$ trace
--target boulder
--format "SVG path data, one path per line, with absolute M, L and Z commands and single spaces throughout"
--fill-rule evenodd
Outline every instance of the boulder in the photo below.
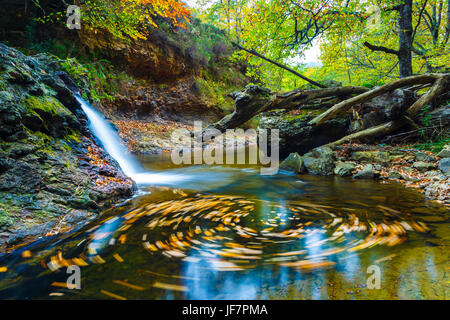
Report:
M 312 112 L 303 114 L 296 116 L 292 116 L 286 113 L 274 111 L 262 114 L 259 123 L 259 128 L 264 129 L 279 129 L 279 147 L 280 157 L 286 157 L 293 152 L 297 152 L 301 155 L 315 148 L 334 141 L 345 136 L 348 132 L 350 121 L 349 117 L 345 115 L 326 121 L 323 126 L 314 127 L 307 123 L 312 120 L 317 113 Z
M 439 168 L 445 175 L 450 176 L 450 157 L 442 159 L 439 163 Z
M 334 159 L 334 152 L 328 147 L 319 147 L 304 155 L 303 158 L 304 164 L 308 172 L 315 175 L 321 175 L 325 176 L 328 175 L 332 175 L 335 166 Z
M 338 161 L 334 170 L 334 174 L 340 176 L 344 177 L 345 176 L 350 176 L 352 175 L 355 168 L 355 164 L 352 162 L 346 162 Z
M 291 153 L 280 165 L 280 169 L 282 170 L 291 171 L 297 173 L 301 173 L 305 171 L 305 169 L 302 157 L 297 153 Z
M 358 179 L 371 179 L 375 177 L 374 169 L 372 165 L 370 164 L 368 164 L 360 171 L 353 176 L 353 178 Z
M 449 127 L 450 125 L 450 105 L 447 104 L 430 112 L 430 126 L 432 127 L 436 127 L 441 129 L 445 129 Z
M 395 170 L 391 170 L 388 177 L 391 179 L 403 179 L 403 177 L 399 172 Z
M 443 158 L 449 158 L 450 156 L 450 145 L 445 145 L 443 149 L 437 154 L 438 157 Z
M 354 151 L 349 159 L 360 162 L 370 162 L 387 163 L 390 161 L 390 157 L 388 152 L 380 151 Z
M 421 161 L 418 161 L 413 163 L 412 167 L 422 172 L 425 172 L 435 168 L 436 166 L 435 164 Z
M 427 162 L 434 161 L 436 160 L 433 157 L 429 156 L 426 153 L 419 151 L 415 153 L 415 160 L 418 161 L 423 161 Z
M 446 179 L 446 177 L 441 171 L 437 170 L 433 170 L 425 173 L 428 179 L 435 181 L 440 181 Z

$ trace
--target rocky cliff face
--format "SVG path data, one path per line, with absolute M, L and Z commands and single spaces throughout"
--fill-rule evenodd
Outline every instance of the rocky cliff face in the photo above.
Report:
M 61 79 L 55 63 L 45 55 L 30 57 L 0 43 L 0 234 L 0 249 L 24 238 L 40 236 L 70 228 L 76 223 L 94 215 L 107 205 L 131 195 L 133 190 L 133 182 L 125 177 L 113 160 L 99 147 L 95 144 L 86 127 L 86 119 L 71 91 Z
M 143 39 L 124 41 L 113 38 L 111 34 L 98 32 L 95 34 L 86 30 L 81 30 L 79 34 L 80 41 L 89 48 L 91 52 L 102 52 L 116 65 L 124 66 L 133 75 L 138 78 L 151 79 L 156 82 L 169 83 L 192 74 L 194 71 L 194 61 L 185 55 L 180 47 L 168 40 L 164 34 L 156 30 L 149 35 L 148 39 L 142 40 Z
M 228 110 L 232 108 L 232 99 L 227 97 L 228 93 L 245 86 L 247 80 L 239 66 L 230 63 L 228 58 L 233 49 L 224 43 L 221 47 L 211 49 L 209 62 L 202 61 L 202 56 L 194 53 L 201 50 L 191 44 L 182 43 L 182 37 L 191 38 L 191 30 L 166 30 L 154 29 L 146 40 L 119 40 L 106 33 L 91 34 L 87 29 L 79 31 L 79 41 L 92 53 L 99 53 L 109 60 L 116 70 L 126 74 L 126 78 L 114 83 L 117 90 L 112 99 L 103 99 L 98 106 L 105 115 L 116 123 L 121 135 L 132 151 L 139 153 L 152 153 L 164 150 L 169 132 L 162 136 L 154 135 L 141 128 L 146 124 L 151 123 L 175 129 L 180 126 L 191 126 L 194 120 L 202 121 L 205 125 L 214 122 L 223 117 Z M 121 129 L 134 127 L 135 131 Z M 206 36 L 211 36 L 211 29 Z M 123 123 L 129 121 L 129 126 Z

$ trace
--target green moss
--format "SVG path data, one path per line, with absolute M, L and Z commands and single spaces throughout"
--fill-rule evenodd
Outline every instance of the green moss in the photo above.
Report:
M 79 143 L 81 142 L 81 138 L 80 134 L 75 132 L 76 131 L 71 130 L 71 133 L 67 134 L 64 138 L 64 140 L 70 143 L 74 142 Z
M 0 91 L 4 91 L 7 90 L 7 86 L 5 80 L 4 82 L 3 78 L 0 78 Z
M 24 101 L 27 108 L 27 112 L 35 113 L 40 116 L 44 113 L 47 113 L 53 115 L 69 115 L 70 111 L 65 108 L 57 99 L 51 96 L 38 97 L 34 96 L 28 96 Z
M 11 207 L 4 203 L 0 203 L 0 231 L 2 228 L 6 228 L 12 225 L 16 222 L 17 218 L 14 217 L 12 212 Z
M 312 110 L 304 109 L 306 110 L 301 110 L 299 114 L 294 115 L 290 115 L 290 114 L 285 116 L 284 119 L 285 120 L 289 122 L 299 120 L 304 120 L 304 119 L 309 117 L 318 115 L 322 113 L 322 111 L 318 110 Z

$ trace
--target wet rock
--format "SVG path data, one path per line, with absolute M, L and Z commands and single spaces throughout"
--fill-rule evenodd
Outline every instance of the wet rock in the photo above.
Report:
M 402 175 L 397 171 L 396 170 L 392 170 L 389 172 L 389 176 L 387 176 L 391 179 L 403 179 Z
M 425 172 L 430 170 L 436 168 L 436 166 L 435 164 L 421 161 L 418 161 L 413 163 L 412 167 L 420 171 L 421 172 Z
M 403 89 L 398 89 L 391 92 L 378 96 L 371 101 L 367 103 L 371 108 L 384 115 L 386 120 L 391 120 L 396 119 L 401 116 L 404 110 L 417 100 L 417 96 L 415 92 L 411 90 Z
M 69 212 L 79 208 L 80 215 L 97 215 L 104 206 L 126 199 L 134 192 L 135 186 L 121 171 L 117 163 L 91 140 L 83 138 L 91 136 L 81 113 L 81 109 L 69 87 L 73 85 L 66 74 L 56 72 L 59 64 L 50 57 L 45 55 L 29 57 L 16 50 L 0 44 L 0 106 L 0 230 L 7 228 L 11 235 L 7 237 L 12 242 L 46 233 Z M 5 240 L 0 239 L 0 248 Z M 97 148 L 95 155 L 90 152 Z M 43 220 L 49 224 L 42 224 Z M 100 178 L 102 183 L 97 183 Z
M 450 186 L 449 179 L 447 179 L 443 181 L 438 181 L 430 183 L 426 188 L 425 186 L 425 194 L 428 198 L 435 199 L 443 201 L 447 203 L 448 200 L 450 200 L 449 196 Z
M 365 114 L 363 117 L 362 129 L 366 129 L 371 127 L 379 125 L 385 122 L 386 121 L 384 115 L 377 112 L 372 112 Z
M 10 162 L 6 159 L 0 158 L 0 174 L 1 174 L 5 172 L 10 168 L 10 164 L 7 162 Z
M 355 164 L 352 162 L 346 162 L 338 161 L 334 170 L 334 174 L 340 176 L 344 177 L 345 176 L 350 176 L 352 175 L 354 170 L 355 170 Z
M 354 175 L 353 178 L 358 179 L 373 179 L 375 176 L 373 165 L 369 164 L 365 166 L 364 165 L 363 169 Z
M 450 156 L 449 158 L 445 158 L 440 161 L 439 164 L 439 168 L 445 175 L 450 176 Z
M 414 172 L 413 168 L 409 167 L 404 167 L 403 170 L 405 172 L 408 174 L 410 174 L 414 173 Z
M 372 162 L 387 163 L 390 161 L 390 157 L 388 152 L 380 151 L 356 151 L 354 152 L 353 152 L 350 159 L 354 161 L 363 162 Z
M 72 224 L 76 223 L 83 222 L 90 218 L 91 216 L 88 212 L 84 211 L 77 210 L 73 210 L 64 217 L 64 221 Z
M 449 158 L 450 156 L 450 145 L 445 145 L 443 149 L 437 154 L 438 157 L 443 158 Z
M 334 159 L 334 152 L 328 147 L 319 147 L 304 155 L 303 158 L 304 164 L 308 172 L 315 175 L 331 175 L 335 166 Z
M 8 240 L 7 241 L 9 245 L 14 244 L 26 238 L 41 235 L 50 232 L 55 225 L 55 222 L 51 222 L 43 223 L 16 229 L 10 236 Z
M 297 173 L 301 173 L 305 171 L 305 169 L 302 157 L 297 153 L 291 153 L 280 165 L 280 169 L 282 170 L 291 171 Z
M 68 199 L 69 203 L 70 203 L 71 207 L 78 209 L 98 209 L 99 207 L 97 203 L 87 197 L 83 197 L 81 198 L 72 198 Z
M 435 159 L 433 157 L 429 156 L 423 152 L 419 151 L 415 153 L 415 160 L 418 161 L 422 161 L 426 162 L 435 161 Z
M 12 168 L 11 168 L 2 175 L 0 177 L 0 191 L 10 191 L 24 193 L 30 193 L 35 191 L 42 186 L 42 179 L 38 165 L 34 165 L 21 161 L 17 161 Z
M 438 181 L 446 179 L 446 176 L 441 173 L 443 172 L 436 170 L 432 170 L 434 171 L 429 171 L 425 173 L 426 177 L 429 179 L 436 181 Z
M 57 194 L 63 196 L 70 196 L 72 193 L 70 191 L 63 188 L 59 186 L 55 185 L 48 185 L 50 186 L 46 186 L 46 190 L 50 191 L 49 192 Z

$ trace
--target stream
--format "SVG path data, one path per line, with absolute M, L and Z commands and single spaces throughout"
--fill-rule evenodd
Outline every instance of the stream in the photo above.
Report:
M 7 272 L 0 273 L 0 299 L 388 299 L 449 299 L 450 279 L 449 249 L 450 239 L 448 211 L 444 206 L 428 201 L 417 191 L 406 189 L 399 184 L 347 178 L 296 175 L 281 171 L 275 176 L 262 176 L 257 165 L 205 165 L 175 166 L 170 160 L 170 154 L 152 155 L 130 158 L 105 124 L 100 115 L 97 121 L 87 105 L 87 114 L 91 122 L 91 129 L 109 153 L 118 161 L 125 173 L 138 182 L 139 190 L 136 196 L 124 203 L 106 210 L 103 214 L 77 230 L 64 234 L 44 238 L 7 254 L 0 255 L 0 266 L 7 266 Z M 73 265 L 80 266 L 81 289 L 67 288 L 67 268 Z M 379 273 L 379 281 L 371 281 L 374 271 Z

